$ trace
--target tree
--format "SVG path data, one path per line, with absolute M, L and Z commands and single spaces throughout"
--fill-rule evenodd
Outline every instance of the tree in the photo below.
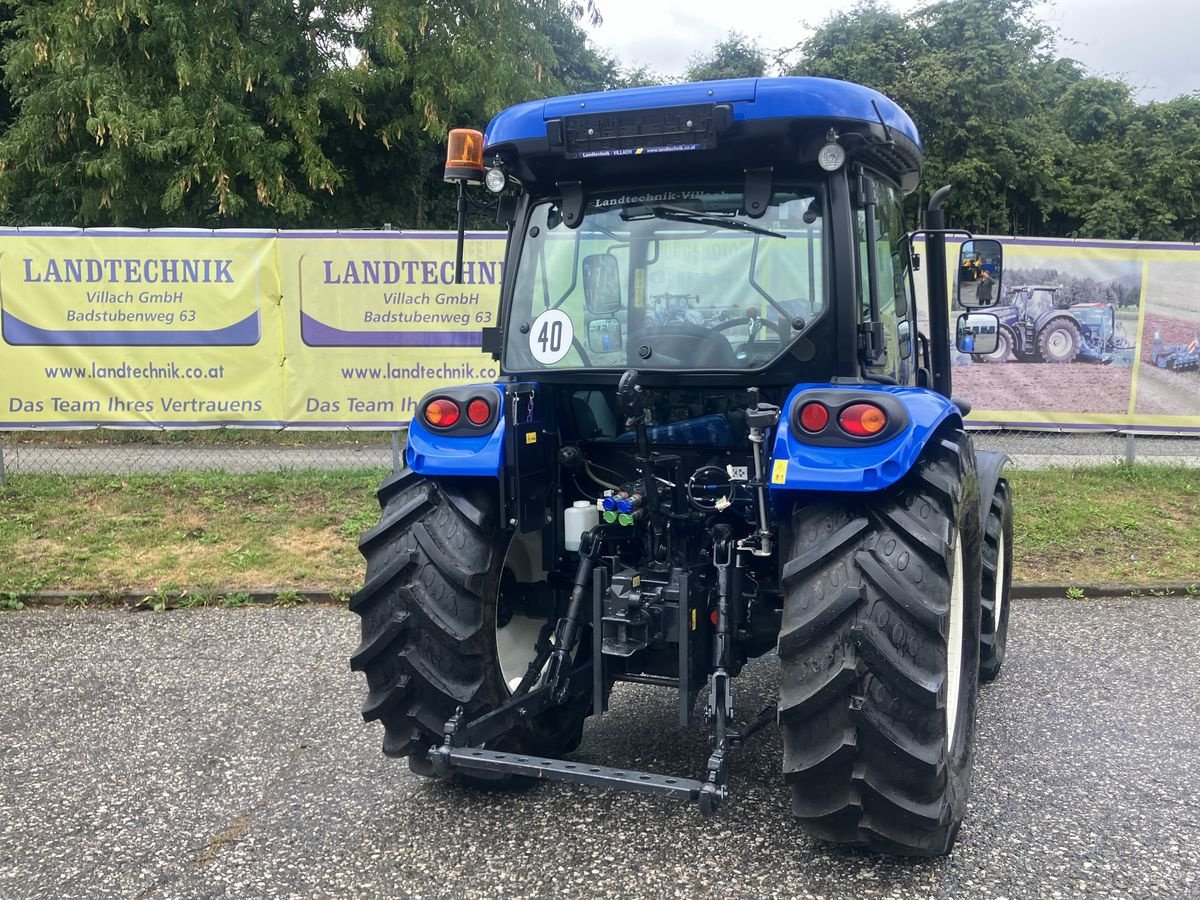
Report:
M 379 0 L 215 0 L 202 4 L 168 0 L 44 0 L 17 5 L 12 39 L 3 47 L 5 78 L 19 107 L 16 121 L 0 141 L 0 188 L 10 221 L 87 224 L 377 224 L 385 221 L 425 224 L 445 190 L 431 194 L 447 127 L 459 124 L 483 125 L 497 110 L 513 102 L 565 90 L 565 83 L 615 78 L 615 68 L 588 48 L 573 17 L 599 14 L 595 3 L 548 0 Z
M 334 190 L 341 182 L 340 174 L 320 149 L 319 111 L 329 48 L 304 40 L 305 27 L 326 33 L 331 45 L 339 43 L 340 18 L 312 7 L 307 13 L 283 2 L 253 4 L 224 0 L 198 4 L 136 0 L 87 4 L 49 0 L 16 7 L 15 34 L 4 47 L 5 76 L 19 110 L 13 125 L 0 140 L 0 187 L 12 211 L 26 220 L 79 224 L 235 220 L 259 206 L 286 218 L 300 216 L 309 207 L 311 192 Z
M 735 30 L 726 38 L 716 44 L 708 53 L 695 55 L 690 60 L 684 76 L 686 82 L 745 77 L 762 77 L 768 68 L 766 53 L 754 42 Z

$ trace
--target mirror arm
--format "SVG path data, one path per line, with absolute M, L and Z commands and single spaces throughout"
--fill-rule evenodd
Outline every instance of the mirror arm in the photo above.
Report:
M 951 185 L 944 185 L 931 196 L 926 212 L 926 221 L 930 227 L 923 232 L 927 238 L 926 253 L 929 264 L 927 275 L 927 289 L 929 300 L 928 316 L 933 340 L 931 344 L 931 379 L 933 389 L 947 398 L 952 395 L 952 378 L 949 339 L 950 300 L 947 292 L 946 237 L 944 202 L 951 190 Z

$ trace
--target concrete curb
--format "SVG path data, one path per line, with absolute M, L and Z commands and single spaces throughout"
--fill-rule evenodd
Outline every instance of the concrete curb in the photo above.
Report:
M 351 591 L 324 589 L 245 589 L 227 588 L 195 592 L 140 590 L 113 591 L 51 590 L 1 595 L 16 599 L 26 606 L 45 607 L 60 607 L 123 608 L 132 611 L 153 610 L 160 602 L 166 609 L 197 608 L 239 608 L 249 606 L 289 606 L 306 605 L 343 606 Z
M 165 609 L 202 607 L 211 608 L 239 608 L 247 606 L 283 606 L 314 605 L 344 607 L 351 591 L 319 588 L 307 589 L 290 589 L 286 588 L 242 590 L 232 588 L 202 592 L 157 592 L 153 590 L 109 592 L 50 590 L 2 595 L 32 607 L 89 607 L 149 611 L 160 605 Z M 1069 591 L 1082 590 L 1082 596 L 1074 599 L 1092 599 L 1131 597 L 1200 596 L 1200 582 L 1156 582 L 1133 584 L 1117 584 L 1054 582 L 1022 582 L 1012 584 L 1011 595 L 1013 599 L 1053 599 L 1069 598 Z
M 1028 582 L 1014 583 L 1011 588 L 1010 596 L 1015 599 L 1069 598 L 1069 591 L 1081 590 L 1084 594 L 1080 599 L 1161 596 L 1200 596 L 1200 581 L 1182 582 L 1163 582 L 1114 584 L 1067 582 Z

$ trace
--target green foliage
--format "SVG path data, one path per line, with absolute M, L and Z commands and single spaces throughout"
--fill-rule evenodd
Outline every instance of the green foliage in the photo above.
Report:
M 47 0 L 16 5 L 12 32 L 3 49 L 5 80 L 20 111 L 0 141 L 0 191 L 7 221 L 23 224 L 274 225 L 434 224 L 447 221 L 454 200 L 440 183 L 441 149 L 447 127 L 482 124 L 502 107 L 530 97 L 615 84 L 617 64 L 589 47 L 575 18 L 599 15 L 594 2 L 446 0 L 383 0 L 369 4 L 357 0 L 182 3 L 178 0 Z
M 677 79 L 643 66 L 630 66 L 593 46 L 579 23 L 599 23 L 602 5 L 593 0 L 271 0 L 186 3 L 181 0 L 0 0 L 4 84 L 0 100 L 0 224 L 63 225 L 337 227 L 444 227 L 453 224 L 455 196 L 440 180 L 445 131 L 456 125 L 482 126 L 502 107 L 528 99 L 564 93 L 664 84 Z M 881 0 L 861 0 L 826 21 L 797 49 L 770 52 L 737 31 L 689 60 L 687 80 L 756 76 L 778 71 L 842 78 L 870 85 L 897 100 L 915 119 L 925 140 L 925 185 L 908 203 L 914 223 L 931 189 L 953 183 L 950 212 L 954 224 L 981 232 L 1200 241 L 1200 92 L 1140 105 L 1122 80 L 1096 76 L 1058 53 L 1054 33 L 1040 18 L 1037 0 L 939 0 L 900 13 Z
M 909 200 L 914 219 L 925 195 L 940 184 L 954 184 L 951 213 L 954 223 L 980 232 L 1193 241 L 1200 238 L 1200 95 L 1185 95 L 1165 103 L 1135 104 L 1125 82 L 1088 75 L 1078 63 L 1057 56 L 1053 33 L 1037 16 L 1034 0 L 943 0 L 904 14 L 876 0 L 863 0 L 849 10 L 833 15 L 800 47 L 790 72 L 841 78 L 872 86 L 896 100 L 915 118 L 925 142 L 926 163 L 923 194 Z
M 252 605 L 254 601 L 251 595 L 246 592 L 230 592 L 222 597 L 219 605 L 223 608 L 242 608 Z
M 758 44 L 735 30 L 725 39 L 719 42 L 707 53 L 692 56 L 685 74 L 684 81 L 698 81 L 763 76 L 767 69 L 767 56 Z
M 286 589 L 276 592 L 275 602 L 276 606 L 291 607 L 299 605 L 304 601 L 298 592 L 292 589 Z

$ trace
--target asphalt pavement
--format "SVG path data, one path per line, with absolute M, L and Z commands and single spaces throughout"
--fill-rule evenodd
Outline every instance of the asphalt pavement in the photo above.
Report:
M 58 609 L 0 613 L 0 898 L 118 897 L 823 897 L 1200 897 L 1200 601 L 1189 597 L 1097 601 L 1016 600 L 1005 672 L 982 693 L 972 801 L 958 846 L 948 859 L 898 861 L 813 843 L 792 824 L 779 772 L 780 744 L 776 729 L 767 729 L 732 763 L 734 802 L 715 819 L 702 821 L 696 809 L 661 799 L 547 784 L 519 793 L 478 793 L 419 778 L 379 753 L 381 731 L 357 716 L 365 686 L 345 662 L 357 642 L 356 618 L 341 609 L 315 608 L 128 612 Z M 673 725 L 673 696 L 659 689 L 626 685 L 615 691 L 612 712 L 589 722 L 577 759 L 698 776 L 709 751 L 703 726 L 682 732 Z M 767 657 L 736 682 L 740 715 L 751 715 L 773 695 L 776 661 Z

